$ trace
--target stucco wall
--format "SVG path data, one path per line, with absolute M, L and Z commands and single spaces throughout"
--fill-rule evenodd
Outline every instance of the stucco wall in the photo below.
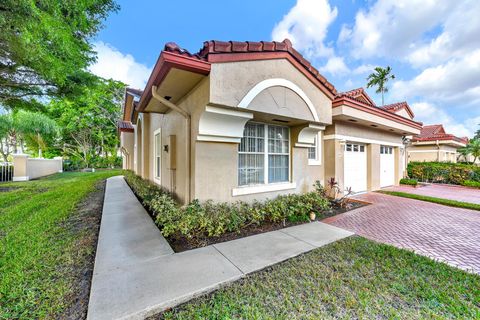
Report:
M 24 181 L 38 178 L 64 171 L 63 170 L 63 161 L 61 157 L 57 157 L 53 159 L 34 158 L 30 158 L 26 155 L 14 155 L 13 166 L 14 164 L 14 172 L 13 181 Z
M 380 146 L 384 144 L 393 146 L 395 159 L 395 182 L 397 185 L 404 173 L 404 156 L 402 150 L 399 146 L 402 142 L 402 136 L 381 130 L 358 125 L 354 123 L 335 121 L 334 124 L 326 127 L 324 139 L 326 160 L 325 165 L 325 179 L 327 180 L 333 177 L 338 183 L 340 190 L 344 190 L 344 142 L 359 142 L 366 145 L 367 159 L 367 191 L 380 189 Z
M 426 162 L 436 161 L 445 162 L 457 162 L 457 148 L 452 146 L 431 144 L 432 145 L 417 145 L 408 147 L 408 156 L 409 161 Z
M 331 123 L 331 100 L 317 87 L 288 61 L 284 59 L 278 59 L 274 60 L 265 60 L 221 63 L 213 64 L 210 73 L 211 84 L 210 89 L 210 101 L 214 104 L 237 107 L 241 101 L 250 90 L 263 80 L 272 79 L 285 79 L 292 82 L 302 90 L 312 102 L 319 118 L 319 122 L 326 123 Z M 303 102 L 289 92 L 278 92 L 280 88 L 274 88 L 270 90 L 276 91 L 290 103 L 294 104 L 291 111 L 281 109 L 284 104 L 279 102 L 280 106 L 264 106 L 265 110 L 279 114 L 283 112 L 294 112 L 292 116 L 301 119 L 308 120 L 307 115 L 294 109 L 304 110 Z M 272 101 L 260 96 L 258 101 L 253 101 L 252 108 L 258 107 L 258 102 L 261 101 L 266 104 Z
M 132 170 L 133 170 L 134 166 L 134 143 L 135 137 L 133 132 L 121 132 L 120 135 L 120 145 L 125 149 L 126 153 L 122 151 L 122 156 L 123 160 L 122 167 L 123 169 Z
M 374 128 L 370 128 L 356 124 L 351 122 L 336 121 L 333 125 L 327 127 L 326 130 L 325 135 L 331 135 L 333 134 L 347 136 L 366 139 L 370 139 L 379 141 L 383 141 L 391 143 L 400 144 L 402 143 L 402 136 L 398 134 L 394 134 L 386 131 Z
M 291 148 L 291 172 L 292 182 L 296 182 L 296 188 L 287 190 L 259 193 L 237 196 L 232 196 L 232 190 L 238 186 L 238 144 L 228 143 L 206 142 L 196 142 L 196 157 L 195 162 L 196 166 L 195 183 L 196 187 L 195 198 L 204 201 L 210 199 L 217 201 L 225 201 L 230 202 L 240 200 L 250 202 L 254 200 L 263 200 L 267 198 L 273 198 L 281 194 L 297 193 L 301 193 L 313 190 L 313 184 L 317 179 L 324 183 L 323 165 L 308 165 L 308 161 L 307 148 Z

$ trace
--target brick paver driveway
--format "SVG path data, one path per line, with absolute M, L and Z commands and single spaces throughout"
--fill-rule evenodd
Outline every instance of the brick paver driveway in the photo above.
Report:
M 435 184 L 421 186 L 415 187 L 402 185 L 393 187 L 385 188 L 385 190 L 392 191 L 397 191 L 416 194 L 435 197 L 466 202 L 480 204 L 480 190 L 478 189 L 470 188 L 459 186 L 446 185 L 442 184 L 439 185 Z
M 373 204 L 349 212 L 325 219 L 324 222 L 352 231 L 360 235 L 373 240 L 393 245 L 402 248 L 413 250 L 417 253 L 442 261 L 465 270 L 471 270 L 480 274 L 480 211 L 476 211 L 445 206 L 432 203 L 376 193 L 372 192 L 355 197 Z

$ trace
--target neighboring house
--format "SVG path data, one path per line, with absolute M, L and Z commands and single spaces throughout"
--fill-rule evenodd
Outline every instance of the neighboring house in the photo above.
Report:
M 426 161 L 453 162 L 453 163 L 457 162 L 458 154 L 457 150 L 460 148 L 465 147 L 468 142 L 468 138 L 460 138 L 446 132 L 441 124 L 429 125 L 423 127 L 419 135 L 413 137 L 410 144 L 407 149 L 408 157 L 408 161 Z
M 356 192 L 372 190 L 397 183 L 404 173 L 404 136 L 420 134 L 421 124 L 402 113 L 377 107 L 362 89 L 338 94 L 333 86 L 294 49 L 288 39 L 282 42 L 235 42 L 207 41 L 198 53 L 192 54 L 173 43 L 168 43 L 160 55 L 143 93 L 127 89 L 123 120 L 119 122 L 124 159 L 124 167 L 176 193 L 182 202 L 188 202 L 193 199 L 223 201 L 249 201 L 275 197 L 282 194 L 311 191 L 317 179 L 323 184 L 332 177 L 337 180 L 341 189 L 351 187 Z

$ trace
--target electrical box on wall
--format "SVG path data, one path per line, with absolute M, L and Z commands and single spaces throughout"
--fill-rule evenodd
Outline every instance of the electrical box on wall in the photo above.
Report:
M 176 169 L 176 154 L 177 156 L 176 147 L 176 136 L 174 135 L 169 135 L 168 138 L 168 147 L 169 145 L 167 156 L 167 169 L 174 170 Z

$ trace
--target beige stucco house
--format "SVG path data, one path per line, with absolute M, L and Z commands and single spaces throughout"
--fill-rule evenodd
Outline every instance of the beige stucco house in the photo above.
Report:
M 377 107 L 362 89 L 340 94 L 313 66 L 294 49 L 288 39 L 281 42 L 235 42 L 207 41 L 198 53 L 192 54 L 173 43 L 165 45 L 143 92 L 127 89 L 122 119 L 119 123 L 124 167 L 176 193 L 180 200 L 187 203 L 193 199 L 223 201 L 249 201 L 275 197 L 281 194 L 306 192 L 313 189 L 313 184 L 317 179 L 324 183 L 334 177 L 342 190 L 350 186 L 356 192 L 378 189 L 384 186 L 396 184 L 403 175 L 405 159 L 403 137 L 420 134 L 421 124 L 402 113 Z
M 420 134 L 412 138 L 411 143 L 407 149 L 408 161 L 415 161 L 426 162 L 430 161 L 449 162 L 456 163 L 459 155 L 457 151 L 460 148 L 465 147 L 468 142 L 468 138 L 460 138 L 446 132 L 441 124 L 436 125 L 428 125 L 423 127 Z

